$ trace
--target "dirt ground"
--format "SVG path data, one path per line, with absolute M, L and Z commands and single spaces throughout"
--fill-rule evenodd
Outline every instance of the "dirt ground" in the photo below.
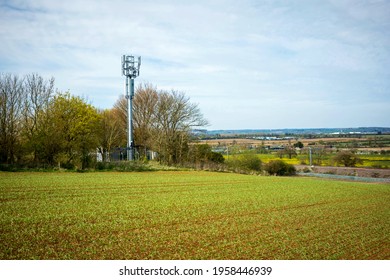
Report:
M 367 168 L 345 167 L 331 167 L 319 166 L 315 166 L 311 168 L 311 172 L 317 173 L 330 174 L 340 175 L 364 177 L 379 178 L 390 178 L 390 169 L 381 169 Z M 305 169 L 309 168 L 309 166 L 303 165 L 298 165 L 294 166 L 296 167 L 298 171 L 304 171 Z

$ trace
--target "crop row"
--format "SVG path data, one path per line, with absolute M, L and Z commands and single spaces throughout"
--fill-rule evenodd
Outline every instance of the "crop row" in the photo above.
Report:
M 301 178 L 262 177 L 233 174 L 205 172 L 177 172 L 118 173 L 0 173 L 0 221 L 1 227 L 0 259 L 7 259 L 390 259 L 389 245 L 390 193 L 389 184 L 374 184 Z

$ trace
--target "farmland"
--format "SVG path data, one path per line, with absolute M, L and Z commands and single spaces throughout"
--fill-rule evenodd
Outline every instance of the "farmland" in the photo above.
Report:
M 386 169 L 390 169 L 390 135 L 385 135 L 377 136 L 361 135 L 358 137 L 325 137 L 325 135 L 309 138 L 297 135 L 294 138 L 290 137 L 273 137 L 273 140 L 260 140 L 261 137 L 243 137 L 237 136 L 234 138 L 216 138 L 201 140 L 200 143 L 210 145 L 215 150 L 223 154 L 226 159 L 233 155 L 247 153 L 254 153 L 265 163 L 276 159 L 280 159 L 290 164 L 297 165 L 310 165 L 310 149 L 312 154 L 312 164 L 318 166 L 337 166 L 334 158 L 339 151 L 351 151 L 357 154 L 362 161 L 356 164 L 356 167 L 367 168 Z M 295 151 L 289 155 L 284 148 L 293 147 Z M 294 147 L 298 142 L 301 144 L 300 148 Z
M 386 169 L 390 168 L 390 155 L 361 155 L 362 163 L 355 165 L 358 167 L 367 167 L 372 168 L 377 167 L 381 168 Z M 306 154 L 300 154 L 290 159 L 287 157 L 280 158 L 285 162 L 296 165 L 303 163 L 304 164 L 309 164 L 309 156 Z M 319 165 L 316 155 L 313 155 L 313 161 L 316 165 L 327 166 L 334 166 L 332 160 L 334 156 L 333 154 L 328 154 L 321 157 L 321 162 Z M 279 157 L 275 154 L 258 154 L 258 156 L 262 161 L 262 162 L 266 163 L 272 160 L 279 159 Z
M 118 173 L 112 172 L 80 173 L 64 172 L 42 173 L 25 172 L 21 173 L 0 173 L 0 259 L 6 259 L 386 259 L 390 259 L 390 184 L 374 184 L 295 177 L 286 178 L 197 171 L 159 171 L 161 172 Z

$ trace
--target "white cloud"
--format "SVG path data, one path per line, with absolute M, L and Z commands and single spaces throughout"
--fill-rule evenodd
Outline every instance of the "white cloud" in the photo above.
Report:
M 32 1 L 7 1 L 0 4 L 0 36 L 2 43 L 0 50 L 0 71 L 9 71 L 21 74 L 35 72 L 56 78 L 56 84 L 60 89 L 87 96 L 97 107 L 110 107 L 123 89 L 120 67 L 120 58 L 122 54 L 142 55 L 141 75 L 135 82 L 150 82 L 164 89 L 177 89 L 185 91 L 200 107 L 212 124 L 212 128 L 334 126 L 340 125 L 357 126 L 368 123 L 388 126 L 389 113 L 379 108 L 390 103 L 390 73 L 388 67 L 390 60 L 389 2 L 383 1 L 311 1 L 307 0 L 279 3 L 272 1 L 162 1 L 63 1 L 36 0 Z M 351 118 L 343 117 L 330 121 L 330 115 L 342 107 Z M 367 104 L 366 112 L 376 113 L 374 117 L 370 115 L 355 114 L 356 104 Z M 269 125 L 263 125 L 258 119 L 268 119 Z M 378 102 L 368 102 L 373 98 Z

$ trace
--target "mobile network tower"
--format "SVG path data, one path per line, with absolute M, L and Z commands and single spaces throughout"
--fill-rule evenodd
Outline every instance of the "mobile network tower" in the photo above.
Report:
M 141 63 L 141 58 L 139 55 L 136 59 L 134 55 L 122 55 L 122 73 L 125 77 L 125 96 L 127 100 L 127 106 L 128 104 L 127 113 L 128 134 L 127 137 L 127 160 L 131 161 L 134 160 L 135 150 L 134 142 L 133 137 L 133 116 L 132 111 L 133 107 L 132 105 L 134 94 L 134 80 L 139 74 L 140 67 Z

